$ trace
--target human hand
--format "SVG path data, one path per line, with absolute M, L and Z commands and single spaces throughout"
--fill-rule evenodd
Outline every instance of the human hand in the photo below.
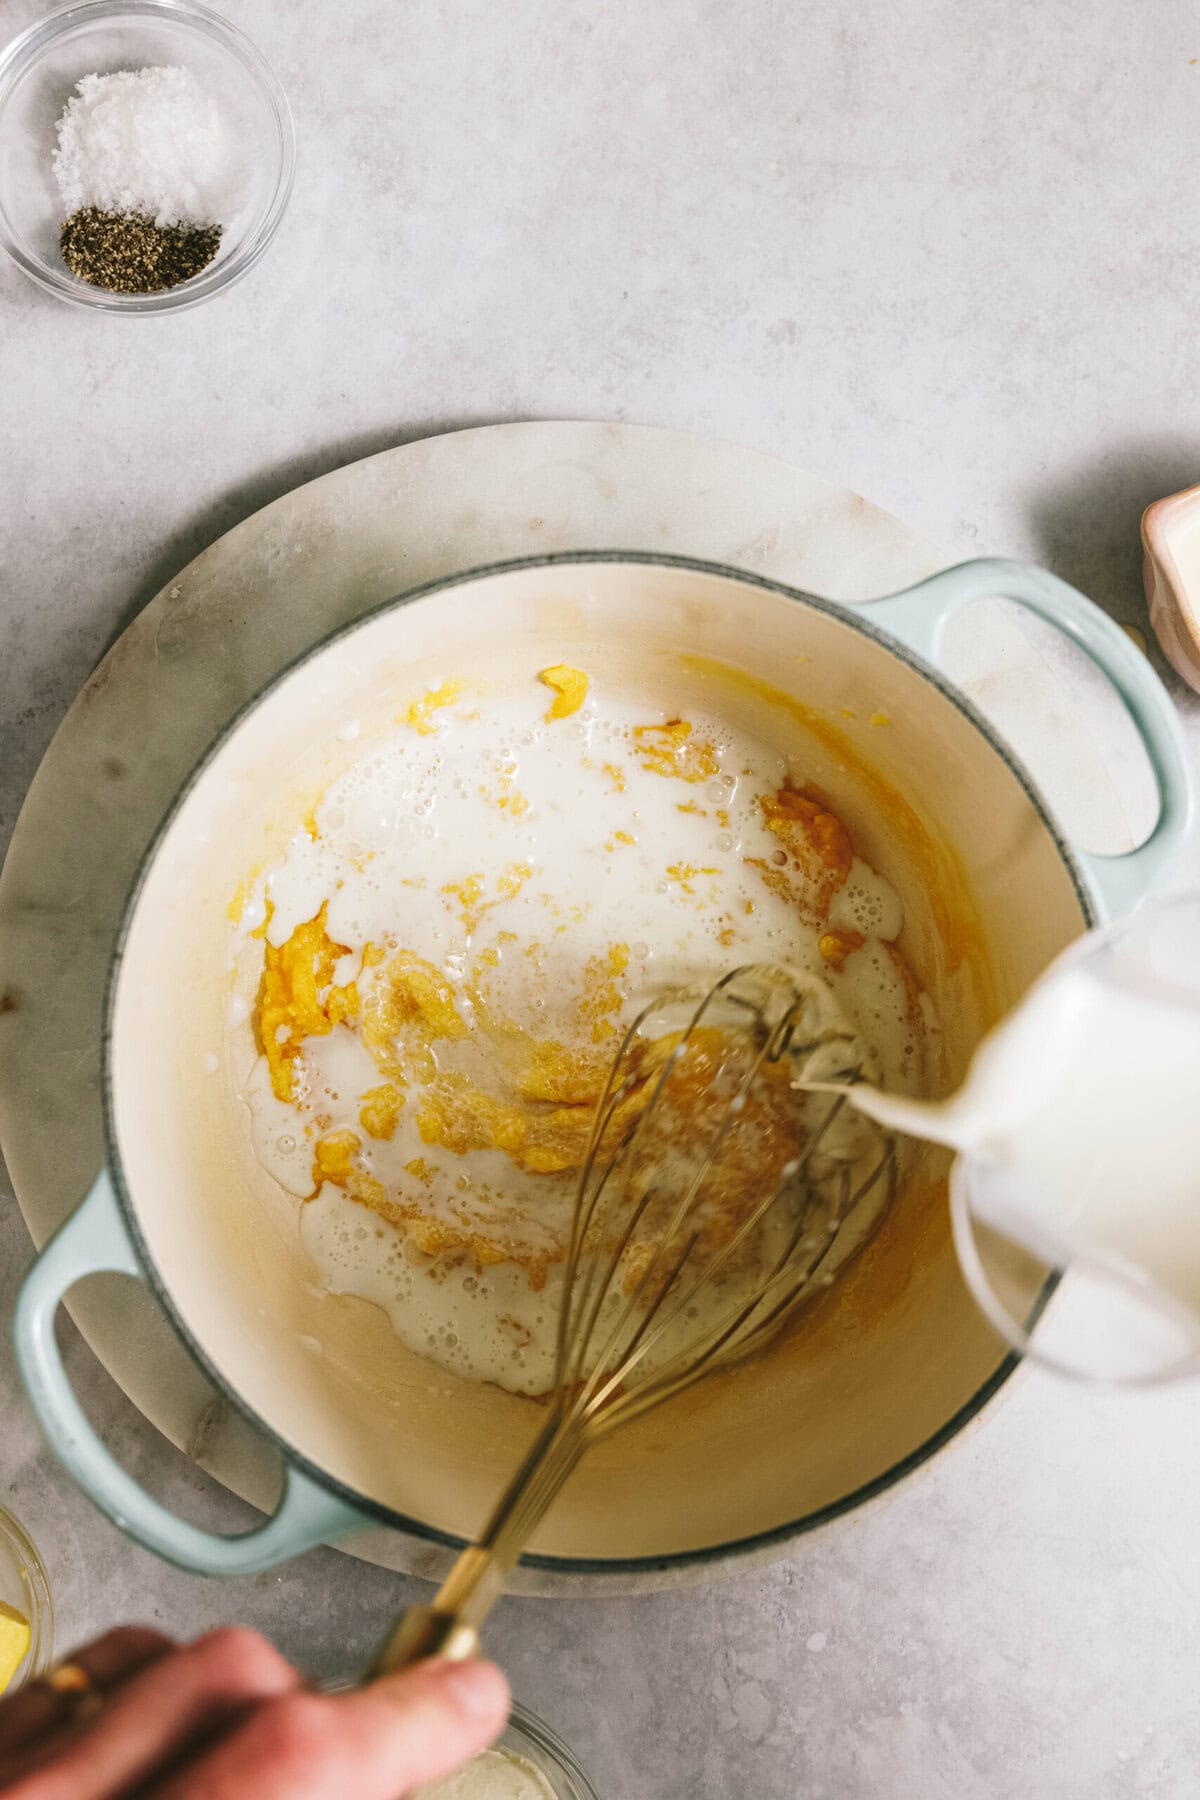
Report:
M 505 1724 L 510 1696 L 503 1675 L 491 1663 L 430 1661 L 345 1694 L 321 1695 L 263 1638 L 248 1629 L 224 1627 L 181 1647 L 153 1630 L 126 1626 L 90 1643 L 59 1668 L 59 1680 L 75 1684 L 65 1692 L 48 1680 L 36 1681 L 0 1705 L 0 1795 L 5 1800 L 111 1800 L 136 1793 L 138 1800 L 383 1800 L 389 1800 L 443 1776 L 489 1744 Z

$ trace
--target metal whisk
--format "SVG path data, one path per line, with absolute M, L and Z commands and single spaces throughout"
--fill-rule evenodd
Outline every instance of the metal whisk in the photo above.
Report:
M 803 1298 L 833 1279 L 831 1268 L 863 1240 L 886 1209 L 895 1185 L 896 1159 L 892 1139 L 847 1107 L 844 1089 L 862 1078 L 861 1047 L 843 1023 L 831 1018 L 828 991 L 782 965 L 748 965 L 725 976 L 705 994 L 679 989 L 659 995 L 631 1024 L 611 1065 L 580 1172 L 563 1275 L 554 1378 L 544 1423 L 475 1545 L 462 1552 L 431 1605 L 409 1609 L 377 1655 L 372 1674 L 393 1670 L 431 1654 L 460 1659 L 476 1653 L 480 1626 L 532 1533 L 587 1450 L 599 1440 L 769 1339 Z

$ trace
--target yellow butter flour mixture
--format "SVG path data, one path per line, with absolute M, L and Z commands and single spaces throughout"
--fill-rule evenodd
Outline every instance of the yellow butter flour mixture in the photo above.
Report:
M 406 1343 L 464 1375 L 536 1394 L 551 1382 L 557 1293 L 576 1180 L 605 1076 L 627 1022 L 662 988 L 708 982 L 740 963 L 781 960 L 820 980 L 832 1011 L 860 1041 L 862 1066 L 901 1092 L 920 1090 L 929 1005 L 896 942 L 904 921 L 895 890 L 860 857 L 834 806 L 772 745 L 692 708 L 685 717 L 560 665 L 535 670 L 522 690 L 486 695 L 451 680 L 398 700 L 394 727 L 371 742 L 296 825 L 283 858 L 246 887 L 234 908 L 235 953 L 256 973 L 251 1018 L 232 1029 L 254 1032 L 257 1055 L 244 1095 L 260 1164 L 299 1201 L 302 1238 L 325 1286 L 382 1305 Z M 764 1096 L 758 1181 L 773 1181 L 804 1131 L 793 1097 Z M 739 1201 L 732 1189 L 717 1199 L 707 1229 L 727 1231 Z M 703 1126 L 704 1092 L 697 1088 L 695 1125 Z

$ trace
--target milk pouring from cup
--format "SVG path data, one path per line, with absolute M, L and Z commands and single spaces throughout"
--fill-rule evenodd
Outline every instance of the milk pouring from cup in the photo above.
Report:
M 1148 1380 L 1200 1368 L 1200 895 L 1150 905 L 1108 929 L 1090 934 L 1060 957 L 1023 1000 L 983 1041 L 958 1092 L 943 1102 L 918 1101 L 857 1084 L 849 1095 L 858 1109 L 886 1128 L 947 1146 L 957 1153 L 952 1188 L 956 1242 L 968 1282 L 990 1319 L 1015 1346 L 1072 1373 L 1119 1380 Z M 992 1278 L 988 1245 L 1017 1244 L 1065 1278 L 1035 1333 L 1033 1320 L 1013 1317 Z

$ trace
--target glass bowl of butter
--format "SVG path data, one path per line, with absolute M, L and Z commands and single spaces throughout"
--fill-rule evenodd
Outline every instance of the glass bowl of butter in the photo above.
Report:
M 19 1522 L 0 1506 L 0 1694 L 12 1693 L 50 1668 L 53 1655 L 53 1609 L 47 1575 L 38 1551 Z
M 497 1744 L 442 1781 L 418 1790 L 411 1800 L 600 1800 L 572 1752 L 540 1718 L 514 1703 L 508 1725 Z

